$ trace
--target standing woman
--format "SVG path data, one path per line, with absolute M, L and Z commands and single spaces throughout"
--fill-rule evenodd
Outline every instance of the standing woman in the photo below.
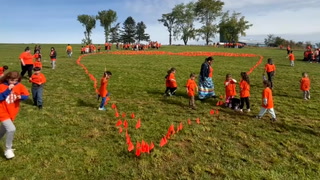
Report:
M 50 55 L 49 55 L 51 60 L 52 68 L 53 69 L 55 69 L 56 58 L 57 54 L 54 47 L 51 47 Z
M 22 70 L 20 74 L 22 78 L 24 76 L 27 71 L 28 73 L 29 79 L 32 75 L 33 64 L 33 57 L 34 57 L 30 52 L 30 48 L 28 47 L 26 47 L 24 52 L 20 54 L 20 57 L 19 58 L 21 62 L 21 68 Z
M 212 79 L 213 73 L 213 69 L 211 66 L 213 60 L 212 56 L 206 58 L 204 63 L 201 66 L 201 68 L 199 78 L 199 93 L 198 95 L 200 100 L 202 100 L 209 97 L 215 97 L 214 86 L 213 80 Z

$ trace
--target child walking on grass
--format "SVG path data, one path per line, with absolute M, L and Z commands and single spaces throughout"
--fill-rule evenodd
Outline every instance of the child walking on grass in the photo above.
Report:
M 274 121 L 276 121 L 276 114 L 275 114 L 273 101 L 272 90 L 270 88 L 270 82 L 267 80 L 265 80 L 263 81 L 264 89 L 262 93 L 262 106 L 259 113 L 256 117 L 256 118 L 261 119 L 264 114 L 268 111 L 271 115 L 272 116 L 271 120 Z
M 44 108 L 43 107 L 43 100 L 42 96 L 43 92 L 44 83 L 46 83 L 46 77 L 41 72 L 41 68 L 39 67 L 34 67 L 33 71 L 35 71 L 29 80 L 32 84 L 32 88 L 31 88 L 33 99 L 34 104 L 33 105 L 38 107 L 40 109 Z
M 273 63 L 272 59 L 270 58 L 269 58 L 266 65 L 265 66 L 264 72 L 263 75 L 264 76 L 266 72 L 267 74 L 268 80 L 270 83 L 270 87 L 272 90 L 273 86 L 273 76 L 275 75 L 276 67 Z
M 103 75 L 103 77 L 102 77 L 100 82 L 101 82 L 99 90 L 98 100 L 101 96 L 102 99 L 100 105 L 98 109 L 99 110 L 105 111 L 106 110 L 105 105 L 107 98 L 110 94 L 107 89 L 108 85 L 108 82 L 112 75 L 113 74 L 109 71 L 105 71 Z
M 235 97 L 236 93 L 236 85 L 237 81 L 234 79 L 233 79 L 231 74 L 227 74 L 226 77 L 226 79 L 224 83 L 225 87 L 225 94 L 226 98 L 225 103 L 226 107 L 230 107 L 232 106 L 231 101 L 231 99 Z
M 189 107 L 193 109 L 196 109 L 195 102 L 195 95 L 197 91 L 198 93 L 198 87 L 195 81 L 196 76 L 195 73 L 191 73 L 190 76 L 191 77 L 187 80 L 186 87 L 186 91 L 189 97 Z
M 289 58 L 290 64 L 293 68 L 294 65 L 295 57 L 292 50 L 291 50 L 288 56 L 286 57 Z
M 300 88 L 303 92 L 304 101 L 305 100 L 309 100 L 310 98 L 310 80 L 307 73 L 305 72 L 303 73 L 302 74 L 302 78 L 300 80 Z
M 175 95 L 177 87 L 177 84 L 175 76 L 176 70 L 176 68 L 171 68 L 171 69 L 167 71 L 167 75 L 165 76 L 166 80 L 166 87 L 165 94 L 166 96 L 170 96 Z
M 241 72 L 241 80 L 239 85 L 240 87 L 240 112 L 243 112 L 244 103 L 246 103 L 247 111 L 248 112 L 250 112 L 250 103 L 249 99 L 250 93 L 250 82 L 249 77 L 246 72 Z
M 12 148 L 12 144 L 16 128 L 13 122 L 19 111 L 20 103 L 21 100 L 25 100 L 29 97 L 29 93 L 26 87 L 20 83 L 21 81 L 21 77 L 19 72 L 9 72 L 0 78 L 0 119 L 1 123 L 0 130 L 0 140 L 6 133 L 5 153 L 4 154 L 7 159 L 12 159 L 15 155 Z

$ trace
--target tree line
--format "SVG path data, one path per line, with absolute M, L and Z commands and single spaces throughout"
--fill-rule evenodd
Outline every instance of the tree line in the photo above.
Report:
M 300 41 L 296 42 L 292 40 L 287 40 L 278 36 L 272 35 L 274 34 L 270 34 L 266 36 L 268 37 L 264 39 L 264 42 L 266 46 L 271 47 L 288 46 L 298 48 L 305 48 L 307 46 L 312 46 L 312 43 L 309 41 L 304 42 Z M 320 43 L 315 43 L 316 46 L 320 47 Z
M 186 46 L 189 40 L 194 40 L 199 41 L 200 39 L 205 40 L 207 46 L 213 40 L 218 32 L 225 42 L 238 42 L 240 36 L 244 36 L 247 34 L 244 32 L 252 26 L 240 13 L 234 12 L 230 13 L 229 11 L 223 12 L 222 11 L 225 2 L 218 0 L 198 0 L 195 2 L 183 3 L 175 5 L 171 12 L 163 14 L 161 18 L 157 20 L 166 27 L 169 34 L 169 45 L 172 45 L 172 37 L 175 40 L 182 40 Z M 113 24 L 117 21 L 117 13 L 112 10 L 104 10 L 99 12 L 96 16 L 82 14 L 78 16 L 77 20 L 85 27 L 83 43 L 90 44 L 92 41 L 90 37 L 93 28 L 95 28 L 96 20 L 100 20 L 100 24 L 104 29 L 105 41 L 113 43 L 115 42 L 132 43 L 143 41 L 150 41 L 150 36 L 145 31 L 147 28 L 143 21 L 137 23 L 130 15 L 123 23 L 122 29 L 120 29 L 120 23 Z M 195 27 L 196 23 L 202 24 L 200 28 Z

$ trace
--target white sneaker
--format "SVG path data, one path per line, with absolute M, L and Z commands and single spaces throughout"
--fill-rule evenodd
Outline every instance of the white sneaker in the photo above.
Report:
M 250 112 L 252 110 L 248 109 L 247 108 L 247 112 Z
M 8 149 L 4 152 L 6 153 L 4 154 L 7 159 L 12 159 L 15 155 L 13 151 L 13 149 Z
M 99 106 L 98 110 L 105 111 L 106 111 L 106 108 L 104 107 L 100 108 Z

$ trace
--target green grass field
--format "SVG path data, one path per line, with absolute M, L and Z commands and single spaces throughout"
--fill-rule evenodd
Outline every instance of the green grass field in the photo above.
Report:
M 152 51 L 187 52 L 225 52 L 258 54 L 264 57 L 263 63 L 250 74 L 251 86 L 251 112 L 240 114 L 229 109 L 216 106 L 217 99 L 209 99 L 205 101 L 196 100 L 197 110 L 188 109 L 188 99 L 184 86 L 191 72 L 199 73 L 200 67 L 205 57 L 199 56 L 153 55 L 128 55 L 98 54 L 83 57 L 81 61 L 99 82 L 105 67 L 114 74 L 108 83 L 111 98 L 107 106 L 108 110 L 104 112 L 97 110 L 100 101 L 97 101 L 93 83 L 76 61 L 80 53 L 80 45 L 73 45 L 74 51 L 72 58 L 68 58 L 65 49 L 66 45 L 54 45 L 42 44 L 43 72 L 48 79 L 44 91 L 44 107 L 41 111 L 32 105 L 32 98 L 22 103 L 20 112 L 15 121 L 17 129 L 14 142 L 16 158 L 7 161 L 2 153 L 4 149 L 4 138 L 0 142 L 0 179 L 318 179 L 320 175 L 320 156 L 319 145 L 320 140 L 319 91 L 320 85 L 319 64 L 312 64 L 301 61 L 303 50 L 294 50 L 297 60 L 294 67 L 290 67 L 285 50 L 262 48 L 229 49 L 198 46 L 165 46 L 158 50 L 147 50 Z M 256 57 L 232 57 L 216 56 L 213 64 L 215 88 L 217 96 L 224 95 L 223 82 L 227 73 L 231 73 L 235 79 L 240 80 L 240 72 L 249 70 L 260 59 Z M 261 100 L 263 67 L 267 58 L 273 58 L 277 71 L 274 81 L 274 100 L 278 121 L 273 124 L 266 114 L 261 121 L 253 118 L 259 111 Z M 115 125 L 118 119 L 127 120 L 129 124 L 128 131 L 134 144 L 138 141 L 155 142 L 155 149 L 149 154 L 143 154 L 137 158 L 133 152 L 128 152 L 124 132 L 120 134 Z M 19 55 L 27 45 L 33 48 L 35 44 L 0 44 L 1 65 L 8 65 L 10 70 L 20 71 Z M 178 93 L 175 97 L 163 98 L 166 71 L 174 66 L 177 70 Z M 308 72 L 311 80 L 311 100 L 307 101 L 303 100 L 299 82 L 302 72 Z M 159 146 L 160 139 L 165 135 L 170 124 L 178 125 L 182 121 L 184 129 L 171 137 L 163 148 Z M 58 53 L 56 70 L 50 69 L 49 52 L 51 45 L 55 47 Z M 115 118 L 115 111 L 110 107 L 113 103 L 117 105 L 120 115 L 125 112 L 127 117 Z M 210 115 L 210 109 L 220 109 L 219 115 Z M 141 129 L 135 129 L 137 118 L 141 118 Z M 32 85 L 24 78 L 22 83 L 30 89 Z M 200 118 L 201 124 L 195 124 L 195 118 Z M 135 113 L 136 118 L 130 119 L 130 113 Z M 192 125 L 187 124 L 188 119 L 192 119 Z

